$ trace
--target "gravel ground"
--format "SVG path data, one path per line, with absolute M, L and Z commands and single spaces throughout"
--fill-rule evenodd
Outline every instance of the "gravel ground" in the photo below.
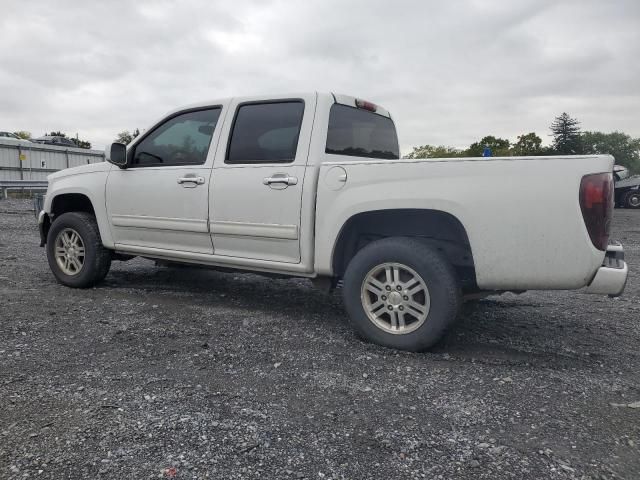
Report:
M 398 352 L 360 342 L 348 326 L 339 293 L 324 294 L 302 280 L 275 280 L 247 274 L 226 274 L 204 270 L 161 268 L 146 260 L 115 262 L 105 282 L 97 288 L 81 291 L 58 286 L 49 270 L 28 200 L 0 200 L 0 478 L 173 478 L 452 479 L 640 479 L 640 388 L 639 355 L 640 283 L 637 269 L 632 270 L 625 295 L 617 300 L 574 292 L 531 292 L 486 299 L 465 315 L 434 352 L 423 354 Z M 623 241 L 631 268 L 640 262 L 640 211 L 616 210 L 613 236 Z

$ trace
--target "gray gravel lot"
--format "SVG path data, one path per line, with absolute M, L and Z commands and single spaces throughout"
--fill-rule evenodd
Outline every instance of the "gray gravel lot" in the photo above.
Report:
M 465 315 L 434 352 L 423 354 L 397 352 L 358 341 L 347 323 L 339 292 L 325 295 L 303 280 L 275 280 L 247 274 L 226 274 L 204 270 L 161 268 L 146 260 L 115 262 L 104 284 L 89 290 L 73 290 L 57 284 L 48 268 L 28 200 L 0 200 L 0 478 L 172 478 L 453 479 L 640 479 L 640 402 L 640 286 L 640 211 L 616 210 L 614 237 L 623 241 L 632 271 L 624 297 L 612 299 L 573 292 L 509 294 L 484 300 Z

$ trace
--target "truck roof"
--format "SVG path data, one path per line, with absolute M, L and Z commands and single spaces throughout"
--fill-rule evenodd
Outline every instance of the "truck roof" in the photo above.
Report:
M 169 112 L 168 115 L 176 113 L 187 109 L 203 107 L 219 104 L 225 104 L 234 100 L 239 103 L 259 101 L 267 99 L 280 100 L 303 98 L 315 95 L 319 97 L 323 97 L 330 101 L 341 104 L 357 108 L 364 108 L 372 112 L 386 117 L 391 118 L 389 111 L 377 104 L 358 97 L 343 94 L 328 92 L 309 91 L 307 92 L 299 92 L 280 94 L 270 94 L 247 96 L 241 96 L 227 97 L 198 102 L 182 106 Z

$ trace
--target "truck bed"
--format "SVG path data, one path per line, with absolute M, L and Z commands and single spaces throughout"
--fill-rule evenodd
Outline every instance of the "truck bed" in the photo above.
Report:
M 467 232 L 475 264 L 477 283 L 480 288 L 490 290 L 513 289 L 568 289 L 579 288 L 587 284 L 603 260 L 605 253 L 595 248 L 589 238 L 579 206 L 579 187 L 583 175 L 611 171 L 614 159 L 608 155 L 584 156 L 509 157 L 381 160 L 331 156 L 332 160 L 321 165 L 318 183 L 316 254 L 317 268 L 321 273 L 331 270 L 331 239 L 337 237 L 339 228 L 351 217 L 364 210 L 409 209 L 414 208 L 439 210 L 451 214 L 461 222 Z M 338 188 L 333 180 L 336 168 L 343 172 L 347 179 Z

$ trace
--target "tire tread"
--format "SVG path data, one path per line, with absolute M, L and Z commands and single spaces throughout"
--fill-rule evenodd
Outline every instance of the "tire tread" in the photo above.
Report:
M 64 285 L 76 288 L 88 288 L 94 286 L 103 280 L 109 271 L 111 264 L 112 252 L 103 246 L 99 230 L 95 216 L 87 212 L 67 212 L 55 219 L 49 231 L 47 242 L 47 255 L 52 272 L 58 281 Z M 79 276 L 68 276 L 60 271 L 55 260 L 52 255 L 53 244 L 57 231 L 67 226 L 88 231 L 80 232 L 85 248 L 85 263 L 83 268 L 88 269 L 84 272 L 80 272 Z M 91 263 L 86 263 L 89 257 Z M 90 256 L 89 252 L 94 252 Z
M 417 239 L 408 237 L 390 237 L 369 243 L 355 255 L 347 267 L 344 277 L 344 301 L 353 326 L 357 333 L 366 340 L 385 346 L 410 351 L 424 351 L 435 345 L 442 337 L 447 329 L 454 323 L 461 306 L 461 291 L 455 270 L 442 253 Z M 429 289 L 432 300 L 432 305 L 426 322 L 415 331 L 400 335 L 387 333 L 375 326 L 369 319 L 362 306 L 360 295 L 361 282 L 372 266 L 389 261 L 397 261 L 408 265 L 422 276 Z

